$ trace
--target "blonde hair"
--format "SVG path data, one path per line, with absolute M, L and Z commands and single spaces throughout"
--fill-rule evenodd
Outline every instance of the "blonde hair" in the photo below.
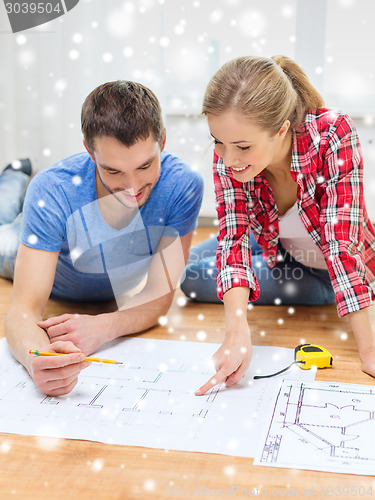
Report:
M 202 110 L 202 114 L 220 114 L 226 111 L 233 110 L 248 118 L 256 125 L 274 135 L 279 131 L 285 120 L 289 120 L 291 129 L 297 128 L 303 121 L 307 111 L 324 107 L 324 102 L 318 91 L 313 87 L 303 69 L 295 62 L 287 57 L 279 55 L 270 58 L 250 56 L 233 59 L 222 66 L 210 80 L 205 93 Z

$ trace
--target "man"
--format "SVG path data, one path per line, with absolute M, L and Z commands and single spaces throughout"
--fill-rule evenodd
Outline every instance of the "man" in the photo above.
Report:
M 37 174 L 28 187 L 23 208 L 23 222 L 14 274 L 13 294 L 5 325 L 6 336 L 13 354 L 26 368 L 40 390 L 49 395 L 55 396 L 69 393 L 77 383 L 80 371 L 89 365 L 83 359 L 106 342 L 124 335 L 140 332 L 157 324 L 159 317 L 167 313 L 172 301 L 175 287 L 187 261 L 191 241 L 201 203 L 203 186 L 201 178 L 176 157 L 163 152 L 166 136 L 158 100 L 148 88 L 133 82 L 119 81 L 100 85 L 86 99 L 82 108 L 81 122 L 86 153 L 76 154 Z M 94 315 L 77 315 L 67 314 L 41 321 L 44 308 L 49 296 L 79 301 L 90 301 L 116 299 L 119 308 L 116 312 Z M 31 356 L 30 349 L 64 353 L 60 356 Z

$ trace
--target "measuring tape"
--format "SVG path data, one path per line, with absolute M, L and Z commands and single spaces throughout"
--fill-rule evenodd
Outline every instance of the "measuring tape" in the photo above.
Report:
M 295 360 L 291 364 L 285 368 L 275 373 L 268 375 L 257 375 L 252 378 L 256 379 L 269 378 L 280 374 L 286 371 L 295 364 L 297 364 L 303 369 L 309 369 L 314 366 L 318 368 L 324 368 L 332 366 L 333 358 L 329 352 L 323 347 L 313 344 L 301 344 L 295 348 L 294 356 Z

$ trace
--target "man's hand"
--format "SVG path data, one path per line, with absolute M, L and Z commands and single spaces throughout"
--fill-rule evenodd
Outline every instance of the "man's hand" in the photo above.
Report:
M 241 328 L 227 333 L 224 341 L 222 345 L 213 356 L 213 359 L 217 373 L 194 394 L 198 395 L 202 395 L 217 384 L 221 383 L 225 381 L 226 386 L 229 387 L 239 382 L 244 376 L 246 371 L 249 367 L 252 355 L 252 348 L 249 326 L 245 323 Z
M 57 356 L 34 356 L 31 362 L 31 375 L 39 390 L 49 396 L 58 396 L 70 393 L 77 383 L 79 372 L 92 364 L 85 361 L 85 354 L 70 342 L 55 342 L 42 349 L 51 352 L 65 353 L 65 355 Z
M 70 341 L 79 349 L 87 355 L 89 355 L 96 351 L 102 344 L 110 340 L 109 335 L 110 322 L 108 321 L 109 314 L 91 315 L 67 314 L 63 314 L 37 323 L 39 327 L 45 329 L 52 342 L 61 341 Z

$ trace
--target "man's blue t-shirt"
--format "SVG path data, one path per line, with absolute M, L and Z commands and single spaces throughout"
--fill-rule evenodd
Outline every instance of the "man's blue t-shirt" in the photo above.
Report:
M 203 179 L 176 156 L 163 152 L 161 156 L 161 167 L 160 176 L 148 199 L 127 227 L 119 230 L 108 225 L 103 218 L 97 203 L 95 165 L 87 153 L 81 153 L 68 157 L 36 175 L 29 184 L 23 208 L 23 224 L 20 241 L 28 247 L 59 253 L 54 283 L 51 296 L 80 301 L 106 300 L 115 297 L 119 273 L 122 269 L 121 292 L 130 290 L 140 283 L 147 273 L 149 264 L 162 236 L 184 236 L 196 228 L 203 192 Z

